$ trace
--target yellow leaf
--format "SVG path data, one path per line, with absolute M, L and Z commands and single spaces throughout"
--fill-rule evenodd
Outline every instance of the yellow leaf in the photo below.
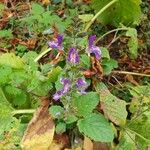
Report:
M 48 114 L 48 109 L 49 103 L 47 99 L 47 103 L 46 101 L 35 113 L 26 130 L 21 143 L 21 146 L 23 150 L 48 150 L 52 142 L 54 134 L 55 128 L 55 127 L 54 123 L 49 113 Z
M 93 143 L 89 138 L 85 136 L 84 139 L 83 149 L 86 150 L 93 150 Z

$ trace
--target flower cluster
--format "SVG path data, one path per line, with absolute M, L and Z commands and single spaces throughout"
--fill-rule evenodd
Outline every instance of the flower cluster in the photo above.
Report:
M 53 96 L 53 99 L 57 101 L 58 100 L 63 96 L 68 93 L 71 89 L 72 85 L 71 80 L 68 78 L 62 78 L 60 81 L 63 86 L 61 90 L 57 91 Z M 101 57 L 101 53 L 100 48 L 94 45 L 94 41 L 96 40 L 96 36 L 94 35 L 92 36 L 90 36 L 88 41 L 88 45 L 87 52 L 89 54 L 94 54 L 97 60 L 98 58 L 98 61 Z M 70 48 L 68 53 L 67 60 L 70 63 L 76 65 L 80 62 L 80 58 L 77 50 L 73 47 L 71 48 Z M 85 91 L 88 86 L 84 78 L 83 77 L 79 77 L 81 78 L 74 79 L 75 84 L 78 92 L 81 94 L 86 94 L 86 92 Z M 63 37 L 62 35 L 58 35 L 57 39 L 56 41 L 52 41 L 48 42 L 49 47 L 55 49 L 63 49 L 62 44 Z

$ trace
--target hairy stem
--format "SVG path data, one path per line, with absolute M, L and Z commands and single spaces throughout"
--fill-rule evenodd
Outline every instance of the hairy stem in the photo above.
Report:
M 87 31 L 93 23 L 97 18 L 99 15 L 100 15 L 108 8 L 113 4 L 119 0 L 113 0 L 105 6 L 97 13 L 96 14 L 87 25 L 84 31 L 84 32 L 88 32 Z
M 37 56 L 34 60 L 34 62 L 38 62 L 44 55 L 51 51 L 51 48 L 50 48 L 48 49 L 47 49 Z
M 35 109 L 24 109 L 20 110 L 14 110 L 12 113 L 13 116 L 17 114 L 31 114 L 35 112 Z

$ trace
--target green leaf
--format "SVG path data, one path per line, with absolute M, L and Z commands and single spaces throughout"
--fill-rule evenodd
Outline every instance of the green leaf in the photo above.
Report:
M 0 89 L 0 135 L 9 128 L 10 128 L 11 123 L 13 120 L 11 113 L 14 109 L 12 108 L 10 104 L 7 100 L 1 88 Z
M 132 133 L 128 131 L 123 131 L 125 132 L 122 131 L 120 135 L 121 135 L 119 142 L 118 146 L 117 144 L 116 150 L 135 150 L 136 148 L 135 141 L 134 143 L 135 139 L 135 135 Z
M 76 122 L 78 119 L 75 115 L 71 114 L 73 115 L 68 115 L 65 121 L 67 123 L 65 124 L 70 124 Z
M 118 67 L 118 64 L 116 60 L 112 59 L 108 60 L 109 59 L 104 59 L 102 62 L 104 73 L 105 75 L 109 75 L 113 69 Z
M 130 57 L 134 59 L 137 58 L 138 54 L 138 41 L 137 34 L 137 30 L 133 28 L 128 28 L 128 31 L 126 32 L 126 36 L 130 37 L 129 42 L 128 40 L 128 45 Z
M 48 77 L 50 81 L 54 83 L 55 82 L 58 80 L 58 77 L 62 71 L 62 68 L 58 66 L 59 67 L 54 68 L 53 70 L 48 73 Z
M 97 85 L 97 91 L 101 92 L 100 93 L 100 96 L 101 108 L 103 111 L 105 116 L 117 125 L 121 125 L 120 126 L 125 124 L 126 122 L 127 113 L 126 108 L 126 102 L 118 98 L 110 93 L 106 86 L 102 83 L 101 83 Z
M 119 0 L 116 2 L 104 11 L 98 18 L 100 22 L 106 25 L 107 24 L 112 24 L 112 25 L 117 27 L 121 24 L 119 23 L 126 25 L 138 25 L 140 23 L 141 11 L 140 7 L 141 1 L 142 0 Z M 92 6 L 96 11 L 97 12 L 99 11 L 110 2 L 113 0 L 93 0 L 92 2 Z
M 99 102 L 99 94 L 96 92 L 89 92 L 85 95 L 84 95 L 77 97 L 78 98 L 74 100 L 74 107 L 76 107 L 77 111 L 77 115 L 82 116 L 86 116 L 90 114 L 91 112 L 92 114 L 92 112 L 98 104 Z
M 64 113 L 64 108 L 60 106 L 51 106 L 49 109 L 49 111 L 53 118 L 62 118 Z
M 92 14 L 85 14 L 77 16 L 80 17 L 78 18 L 82 20 L 82 22 L 88 22 L 95 16 Z
M 35 15 L 38 15 L 43 13 L 44 12 L 44 8 L 40 5 L 37 3 L 32 3 L 32 8 L 31 13 Z
M 24 64 L 23 60 L 19 57 L 17 56 L 13 53 L 4 53 L 6 54 L 2 54 L 0 57 L 0 65 L 4 65 L 9 66 L 13 68 L 19 69 L 23 68 Z
M 103 58 L 111 59 L 110 58 L 110 57 L 108 49 L 104 47 L 101 47 L 102 57 Z
M 112 142 L 114 137 L 114 135 L 112 127 L 109 123 L 104 117 L 102 114 L 90 114 L 90 115 L 83 119 L 79 120 L 77 126 L 78 124 L 79 131 L 90 138 L 95 141 L 106 142 Z
M 85 67 L 90 68 L 90 56 L 89 58 L 86 54 L 82 54 L 84 55 L 81 55 L 81 61 Z
M 127 131 L 129 131 L 134 134 L 135 134 L 135 140 L 138 144 L 139 146 L 140 144 L 141 149 L 147 149 L 150 145 L 150 112 L 148 111 L 146 112 L 145 112 L 140 116 L 139 116 L 135 119 L 134 117 L 133 120 L 131 119 L 126 126 Z
M 65 132 L 66 130 L 66 124 L 64 122 L 60 122 L 56 125 L 56 129 L 55 129 L 57 134 L 61 134 Z
M 12 32 L 9 28 L 9 30 L 0 30 L 0 38 L 12 38 L 13 34 L 12 36 Z

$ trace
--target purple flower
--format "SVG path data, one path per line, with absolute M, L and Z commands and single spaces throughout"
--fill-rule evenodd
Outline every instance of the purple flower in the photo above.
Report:
M 96 58 L 96 59 L 100 60 L 101 56 L 101 51 L 99 47 L 94 45 L 94 41 L 96 40 L 96 35 L 93 35 L 89 37 L 88 45 L 89 43 L 88 48 L 88 53 L 94 53 Z
M 48 46 L 53 49 L 63 49 L 62 45 L 63 35 L 58 35 L 56 40 L 54 41 L 50 41 L 48 42 Z
M 67 60 L 72 63 L 75 64 L 75 63 L 79 63 L 80 60 L 79 55 L 75 48 L 70 48 L 68 55 L 68 56 Z
M 58 91 L 53 95 L 53 99 L 56 101 L 60 99 L 63 95 L 62 91 Z
M 62 78 L 61 81 L 61 82 L 63 85 L 62 93 L 65 94 L 69 92 L 71 85 L 71 81 L 70 80 L 66 78 Z
M 85 90 L 88 86 L 86 81 L 84 81 L 86 80 L 82 78 L 78 78 L 76 84 L 78 90 L 81 94 L 85 94 L 86 93 Z
M 57 101 L 58 100 L 63 96 L 70 91 L 71 85 L 71 81 L 70 80 L 66 78 L 62 78 L 61 81 L 62 85 L 63 83 L 63 88 L 55 93 L 53 96 L 53 99 Z

